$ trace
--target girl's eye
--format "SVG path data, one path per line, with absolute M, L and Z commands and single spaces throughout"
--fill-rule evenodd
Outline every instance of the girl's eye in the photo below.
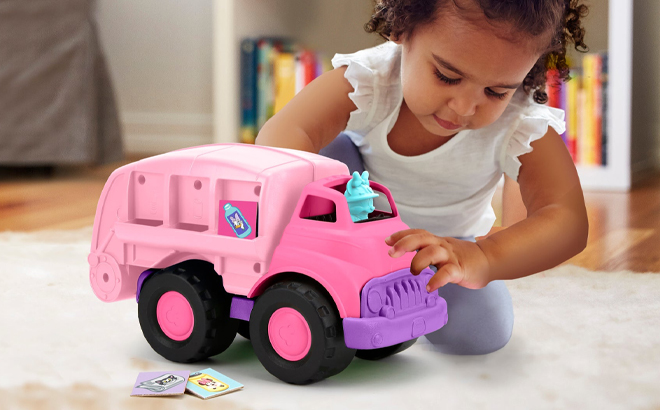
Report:
M 500 93 L 498 93 L 489 88 L 486 88 L 485 91 L 488 96 L 502 100 L 505 99 L 508 94 L 508 92 Z
M 459 78 L 453 79 L 445 76 L 437 69 L 435 69 L 435 75 L 443 82 L 449 85 L 453 85 L 457 84 L 462 80 Z M 502 100 L 506 98 L 509 92 L 498 93 L 489 88 L 486 88 L 485 91 L 488 96 Z
M 447 84 L 452 85 L 457 84 L 460 82 L 460 78 L 454 79 L 449 78 L 445 76 L 437 69 L 435 69 L 435 75 L 442 81 Z

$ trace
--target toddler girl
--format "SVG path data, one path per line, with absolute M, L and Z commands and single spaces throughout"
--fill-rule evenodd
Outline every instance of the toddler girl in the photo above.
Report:
M 580 252 L 586 245 L 588 225 L 584 201 L 575 166 L 560 136 L 565 130 L 563 111 L 544 106 L 547 67 L 557 67 L 562 78 L 569 77 L 565 57 L 567 43 L 574 42 L 576 48 L 586 49 L 580 19 L 588 10 L 576 0 L 379 0 L 366 29 L 388 39 L 387 43 L 351 54 L 337 54 L 332 61 L 335 69 L 315 79 L 261 129 L 256 144 L 293 148 L 320 153 L 347 162 L 351 171 L 368 170 L 372 179 L 390 188 L 403 221 L 412 228 L 387 237 L 391 258 L 417 251 L 410 268 L 414 275 L 430 265 L 438 269 L 427 287 L 447 300 L 449 321 L 443 328 L 426 336 L 440 351 L 453 354 L 485 354 L 503 347 L 511 336 L 513 321 L 511 298 L 502 280 L 523 277 L 555 266 Z M 517 192 L 527 214 L 505 229 L 491 231 L 495 216 L 490 203 L 502 174 L 506 176 L 505 192 Z M 509 200 L 503 211 L 508 216 Z

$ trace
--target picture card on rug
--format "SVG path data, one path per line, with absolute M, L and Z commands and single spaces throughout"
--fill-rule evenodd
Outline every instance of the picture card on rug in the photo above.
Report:
M 190 374 L 186 388 L 187 391 L 203 399 L 206 399 L 226 394 L 243 388 L 243 385 L 223 374 L 216 371 L 211 368 L 207 368 Z
M 162 371 L 160 372 L 143 372 L 139 373 L 136 382 L 132 391 L 131 396 L 160 396 L 181 395 L 185 393 L 186 385 L 190 371 Z

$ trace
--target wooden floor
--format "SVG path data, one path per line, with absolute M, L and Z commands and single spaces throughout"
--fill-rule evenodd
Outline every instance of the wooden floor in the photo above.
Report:
M 590 269 L 610 271 L 629 270 L 640 272 L 660 272 L 660 175 L 653 175 L 643 180 L 629 193 L 585 193 L 590 223 L 590 232 L 588 245 L 584 252 L 568 262 Z M 123 163 L 116 163 L 98 167 L 70 167 L 56 168 L 52 173 L 43 172 L 30 175 L 12 170 L 0 169 L 0 231 L 31 231 L 43 229 L 74 229 L 92 225 L 97 203 L 104 184 L 110 173 Z M 496 213 L 499 213 L 499 205 L 495 203 Z

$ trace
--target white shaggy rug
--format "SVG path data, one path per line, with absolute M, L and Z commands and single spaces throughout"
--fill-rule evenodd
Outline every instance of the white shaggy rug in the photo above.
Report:
M 131 408 L 332 409 L 336 408 L 477 409 L 660 409 L 660 274 L 649 274 L 592 272 L 573 266 L 560 267 L 537 275 L 508 283 L 514 301 L 515 321 L 513 338 L 504 349 L 486 356 L 460 357 L 438 354 L 424 339 L 403 353 L 375 363 L 355 359 L 343 373 L 312 386 L 288 386 L 269 375 L 258 362 L 248 341 L 238 336 L 228 351 L 205 362 L 193 365 L 172 364 L 154 353 L 141 334 L 134 299 L 107 304 L 97 300 L 89 286 L 87 264 L 91 228 L 79 230 L 25 233 L 0 232 L 0 367 L 3 377 L 0 386 L 0 408 Z M 210 366 L 244 384 L 245 390 L 205 401 L 188 395 L 171 398 L 142 398 L 128 397 L 139 371 L 196 370 Z

